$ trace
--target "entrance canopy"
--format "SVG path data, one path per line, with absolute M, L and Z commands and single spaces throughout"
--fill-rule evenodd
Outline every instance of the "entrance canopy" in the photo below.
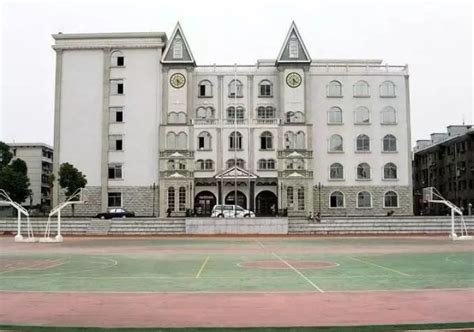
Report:
M 235 166 L 228 169 L 223 172 L 217 174 L 213 177 L 219 180 L 232 180 L 237 178 L 238 179 L 257 179 L 258 175 L 255 174 L 243 169 L 236 166 Z

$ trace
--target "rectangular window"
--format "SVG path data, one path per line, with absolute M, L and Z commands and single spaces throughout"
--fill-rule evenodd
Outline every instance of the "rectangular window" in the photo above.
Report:
M 122 79 L 115 79 L 110 81 L 110 91 L 111 95 L 123 95 L 124 93 L 124 84 Z
M 110 164 L 108 167 L 108 178 L 111 179 L 121 179 L 122 177 L 122 165 L 120 164 Z
M 121 207 L 122 205 L 122 193 L 118 192 L 109 192 L 108 195 L 108 207 Z
M 109 151 L 122 151 L 123 149 L 123 141 L 122 136 L 118 135 L 112 135 L 114 136 L 109 136 Z
M 123 122 L 123 107 L 111 107 L 110 110 L 110 122 L 113 123 L 119 122 Z
M 206 86 L 204 85 L 200 85 L 199 88 L 199 96 L 203 97 L 206 96 L 207 96 L 206 93 Z

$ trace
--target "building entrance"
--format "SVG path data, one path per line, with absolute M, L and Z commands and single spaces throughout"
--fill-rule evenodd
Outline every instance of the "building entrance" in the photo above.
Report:
M 199 216 L 210 216 L 213 208 L 216 204 L 217 201 L 215 196 L 212 192 L 208 191 L 202 191 L 196 195 L 194 207 L 195 207 L 195 213 Z
M 245 209 L 247 209 L 247 199 L 245 195 L 241 191 L 237 191 L 237 204 L 235 204 L 235 191 L 230 191 L 232 192 L 228 193 L 225 199 L 225 204 L 232 205 L 237 205 Z
M 277 201 L 278 203 L 277 197 L 273 192 L 265 190 L 265 191 L 260 192 L 256 197 L 256 212 L 257 216 L 274 216 L 278 210 Z

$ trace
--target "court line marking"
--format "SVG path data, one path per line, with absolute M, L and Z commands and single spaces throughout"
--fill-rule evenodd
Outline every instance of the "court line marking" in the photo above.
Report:
M 276 253 L 272 252 L 272 255 L 277 258 L 293 270 L 298 274 L 312 286 L 319 291 L 319 292 L 324 293 L 324 291 L 314 283 L 311 280 L 298 270 L 289 263 L 283 259 L 278 255 Z
M 262 249 L 266 249 L 266 248 L 260 240 L 255 240 L 257 243 Z
M 200 276 L 206 265 L 210 258 L 210 256 L 207 256 L 200 269 L 196 275 L 195 277 L 197 280 Z
M 461 260 L 453 260 L 449 258 L 454 256 L 451 255 L 446 257 L 445 256 L 445 260 L 448 262 L 469 266 L 474 266 L 474 264 L 470 264 L 465 262 Z
M 351 259 L 360 262 L 370 265 L 378 267 L 382 269 L 383 269 L 394 272 L 403 276 L 410 277 L 412 276 L 408 274 L 394 269 L 390 268 L 374 263 L 373 263 L 366 261 L 353 257 L 348 257 Z
M 96 291 L 92 290 L 78 291 L 75 290 L 71 291 L 52 291 L 30 290 L 0 290 L 0 293 L 41 293 L 46 294 L 50 293 L 67 294 L 146 294 L 162 295 L 171 294 L 214 294 L 218 295 L 223 294 L 234 294 L 238 295 L 253 294 L 307 294 L 311 292 L 301 290 L 287 291 Z M 388 292 L 392 293 L 401 292 L 418 292 L 422 293 L 427 292 L 442 292 L 446 291 L 467 292 L 474 292 L 474 288 L 438 288 L 436 289 L 409 289 L 377 290 L 330 290 L 325 292 L 326 294 L 333 293 L 375 293 Z

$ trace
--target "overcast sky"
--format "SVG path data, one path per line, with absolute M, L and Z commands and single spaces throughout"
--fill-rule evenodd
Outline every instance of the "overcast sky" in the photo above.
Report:
M 8 142 L 36 142 L 53 143 L 53 127 L 55 54 L 51 48 L 53 33 L 164 31 L 169 36 L 179 20 L 198 64 L 254 64 L 257 59 L 276 58 L 293 19 L 296 23 L 311 56 L 316 59 L 335 58 L 382 59 L 390 64 L 398 65 L 409 64 L 410 80 L 412 140 L 427 138 L 430 133 L 444 131 L 449 124 L 473 123 L 472 58 L 472 1 L 420 1 L 314 0 L 308 1 L 286 0 L 186 1 L 182 0 L 150 1 L 131 0 L 127 1 L 1 1 L 1 85 L 0 140 Z

